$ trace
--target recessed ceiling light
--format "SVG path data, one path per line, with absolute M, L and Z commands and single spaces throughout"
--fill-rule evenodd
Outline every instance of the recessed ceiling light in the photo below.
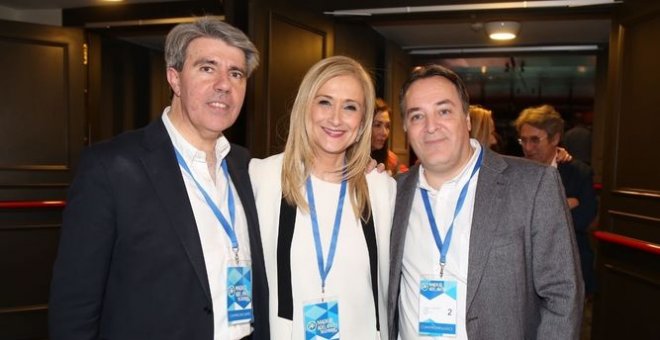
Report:
M 496 40 L 510 40 L 515 39 L 517 35 L 520 28 L 520 23 L 512 21 L 499 21 L 495 22 L 489 22 L 485 24 L 485 30 L 491 39 Z

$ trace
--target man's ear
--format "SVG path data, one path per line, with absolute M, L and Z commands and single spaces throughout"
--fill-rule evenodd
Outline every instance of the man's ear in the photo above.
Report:
M 168 82 L 175 96 L 180 96 L 180 76 L 178 71 L 171 67 L 168 67 L 166 73 Z
M 549 138 L 549 141 L 553 146 L 557 147 L 560 141 L 561 135 L 560 137 L 560 133 L 556 133 L 555 135 Z
M 468 132 L 471 132 L 471 121 L 469 113 L 467 113 L 466 116 L 467 122 Z

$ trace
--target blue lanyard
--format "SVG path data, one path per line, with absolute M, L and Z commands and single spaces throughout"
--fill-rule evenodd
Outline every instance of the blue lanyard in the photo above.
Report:
M 323 253 L 317 216 L 311 177 L 308 177 L 306 181 L 306 188 L 309 207 L 313 230 L 318 267 L 322 283 L 322 293 L 325 294 L 325 282 L 333 264 L 337 243 L 338 236 L 346 191 L 347 182 L 345 178 L 342 179 L 334 223 L 329 251 L 327 261 L 324 266 Z
M 483 154 L 483 149 L 481 149 L 477 161 L 468 180 L 461 189 L 450 226 L 445 236 L 445 241 L 442 242 L 428 196 L 428 191 L 425 189 L 420 189 L 421 194 L 434 239 L 437 247 L 440 252 L 440 276 L 443 276 L 444 267 L 446 263 L 446 258 L 451 241 L 453 232 L 454 222 L 461 210 L 466 196 L 468 187 L 473 177 L 481 165 Z
M 195 178 L 179 151 L 175 149 L 177 161 L 180 165 L 190 176 L 202 194 L 207 204 L 211 209 L 223 227 L 231 242 L 235 260 L 238 261 L 238 253 L 239 247 L 237 237 L 234 229 L 235 219 L 235 208 L 234 197 L 231 188 L 231 183 L 227 167 L 226 160 L 222 160 L 221 164 L 227 183 L 227 194 L 228 208 L 230 216 L 231 225 L 226 219 L 218 207 L 213 201 L 207 192 Z

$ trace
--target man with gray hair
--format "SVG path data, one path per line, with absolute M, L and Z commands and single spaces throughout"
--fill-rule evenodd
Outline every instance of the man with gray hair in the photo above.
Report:
M 173 92 L 171 105 L 165 109 L 161 117 L 146 127 L 91 146 L 84 153 L 76 176 L 70 188 L 53 276 L 49 309 L 50 338 L 55 340 L 100 339 L 186 339 L 217 340 L 250 338 L 269 339 L 268 295 L 258 221 L 248 173 L 249 154 L 244 148 L 229 143 L 223 134 L 236 120 L 243 104 L 247 79 L 258 64 L 258 51 L 243 32 L 217 19 L 203 18 L 193 23 L 177 25 L 168 35 L 165 48 L 168 81 Z
M 557 151 L 564 129 L 564 120 L 552 105 L 542 105 L 524 109 L 514 123 L 519 135 L 519 142 L 526 158 L 557 168 L 559 172 L 565 191 L 567 203 L 570 209 L 578 247 L 580 254 L 580 261 L 587 297 L 591 297 L 597 288 L 593 267 L 594 256 L 590 245 L 589 234 L 589 229 L 597 214 L 597 199 L 593 184 L 593 173 L 591 168 L 582 161 L 575 159 L 567 162 L 557 163 L 554 156 Z

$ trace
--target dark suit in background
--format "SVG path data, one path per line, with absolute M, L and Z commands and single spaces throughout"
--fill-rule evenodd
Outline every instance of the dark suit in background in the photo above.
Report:
M 158 120 L 144 129 L 126 133 L 115 139 L 95 145 L 86 150 L 69 193 L 51 293 L 50 314 L 50 330 L 52 339 L 192 339 L 213 339 L 213 325 L 212 304 L 206 270 L 198 230 L 174 149 L 162 120 Z M 245 211 L 250 239 L 253 274 L 254 339 L 268 339 L 268 296 L 257 215 L 248 172 L 249 155 L 244 148 L 234 145 L 226 158 L 231 178 Z
M 597 214 L 597 199 L 592 180 L 593 176 L 591 168 L 586 164 L 578 160 L 574 160 L 570 162 L 558 164 L 558 168 L 567 197 L 578 198 L 579 205 L 571 209 L 571 213 L 576 236 L 577 245 L 580 253 L 581 267 L 585 283 L 586 294 L 590 294 L 594 292 L 596 288 L 596 284 L 593 266 L 594 266 L 594 257 L 589 238 L 589 228 Z

